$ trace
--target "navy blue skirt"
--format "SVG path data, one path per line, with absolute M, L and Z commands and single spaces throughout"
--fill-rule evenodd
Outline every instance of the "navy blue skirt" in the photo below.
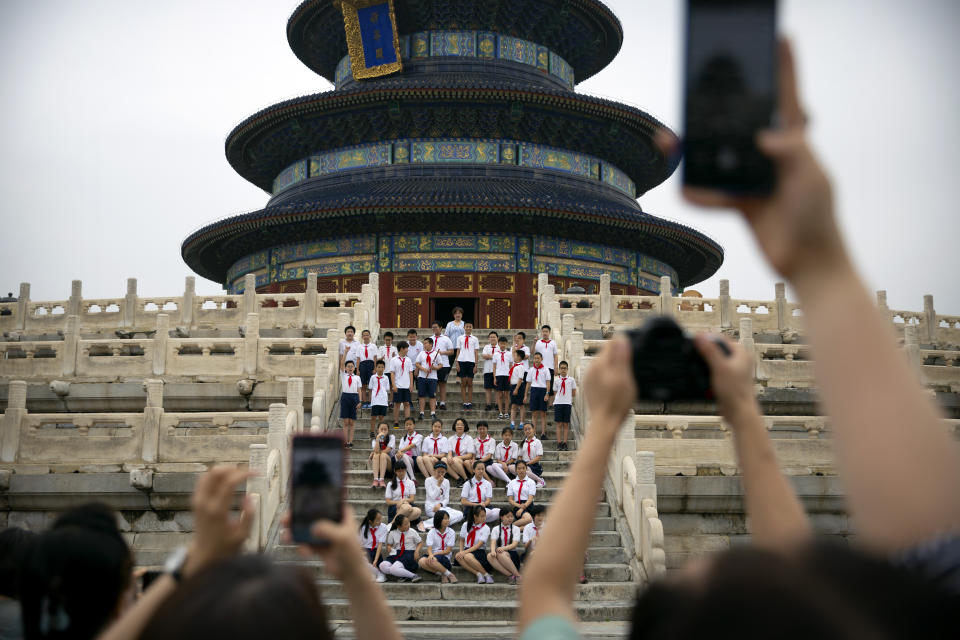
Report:
M 388 557 L 385 561 L 393 563 L 399 561 L 409 572 L 416 572 L 419 568 L 417 563 L 414 560 L 414 551 L 408 549 L 401 554 Z

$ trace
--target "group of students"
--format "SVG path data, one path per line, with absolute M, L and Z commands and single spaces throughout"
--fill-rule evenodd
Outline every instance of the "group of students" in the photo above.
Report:
M 473 409 L 473 381 L 477 364 L 481 362 L 487 411 L 498 410 L 498 419 L 509 419 L 512 428 L 525 421 L 528 404 L 535 429 L 545 438 L 547 428 L 546 413 L 553 406 L 559 450 L 568 450 L 569 427 L 577 385 L 565 361 L 556 364 L 558 352 L 549 324 L 541 327 L 541 336 L 532 349 L 525 344 L 526 334 L 517 331 L 511 347 L 509 338 L 490 331 L 487 344 L 481 349 L 470 322 L 461 322 L 462 330 L 452 341 L 448 334 L 459 327 L 447 325 L 447 333 L 442 332 L 438 322 L 432 324 L 433 336 L 419 341 L 415 329 L 407 331 L 407 340 L 394 344 L 392 331 L 384 333 L 384 345 L 375 344 L 369 331 L 363 329 L 360 340 L 355 340 L 356 328 L 348 326 L 339 347 L 341 376 L 340 412 L 346 447 L 351 448 L 359 410 L 370 409 L 370 436 L 375 437 L 377 424 L 386 419 L 388 407 L 393 406 L 393 427 L 398 430 L 401 408 L 405 419 L 411 418 L 412 392 L 416 390 L 419 419 L 423 421 L 428 405 L 431 420 L 436 419 L 437 410 L 446 410 L 447 380 L 452 369 L 458 375 L 465 412 Z M 455 310 L 455 323 L 463 313 Z

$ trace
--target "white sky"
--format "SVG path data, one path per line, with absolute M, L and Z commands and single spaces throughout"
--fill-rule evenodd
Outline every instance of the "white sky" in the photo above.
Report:
M 32 282 L 32 299 L 66 299 L 72 278 L 84 280 L 84 297 L 121 297 L 128 277 L 138 277 L 142 295 L 178 295 L 189 270 L 179 256 L 180 241 L 196 228 L 221 217 L 261 209 L 269 196 L 240 178 L 224 160 L 223 139 L 233 126 L 258 109 L 288 98 L 330 89 L 330 85 L 304 67 L 286 45 L 285 24 L 297 1 L 205 0 L 151 2 L 123 0 L 1 0 L 0 17 L 0 293 L 17 290 L 19 281 Z M 960 224 L 955 184 L 960 160 L 960 84 L 956 81 L 960 49 L 960 2 L 948 0 L 783 0 L 783 28 L 795 41 L 815 145 L 835 179 L 839 214 L 858 262 L 872 289 L 887 288 L 891 308 L 919 310 L 923 294 L 932 293 L 939 313 L 960 313 L 960 270 L 956 267 Z M 678 131 L 680 119 L 681 0 L 607 0 L 624 25 L 625 45 L 613 64 L 577 89 L 639 106 Z M 695 287 L 709 297 L 717 294 L 719 278 L 729 278 L 733 297 L 772 298 L 776 277 L 763 262 L 742 222 L 734 214 L 693 210 L 679 198 L 679 173 L 640 200 L 645 211 L 694 226 L 725 246 L 726 262 L 715 277 Z M 220 293 L 220 285 L 198 278 L 199 293 Z

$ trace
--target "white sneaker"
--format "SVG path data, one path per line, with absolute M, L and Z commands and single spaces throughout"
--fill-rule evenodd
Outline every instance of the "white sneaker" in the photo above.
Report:
M 542 488 L 546 486 L 546 484 L 544 480 L 542 478 L 537 484 L 538 489 L 539 488 Z
M 477 578 L 477 584 L 485 584 L 485 579 L 483 575 L 481 573 Z
M 494 582 L 492 575 L 488 574 L 485 575 L 485 580 L 486 584 L 493 584 Z
M 379 573 L 375 580 L 376 583 L 382 583 L 386 582 L 387 578 L 386 577 L 383 573 Z

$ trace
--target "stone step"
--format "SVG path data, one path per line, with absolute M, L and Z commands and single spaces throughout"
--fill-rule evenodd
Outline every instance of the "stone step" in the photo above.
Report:
M 392 579 L 380 585 L 389 601 L 407 600 L 430 601 L 454 601 L 474 604 L 487 604 L 513 600 L 517 598 L 517 587 L 506 583 L 506 577 L 501 574 L 494 574 L 495 583 L 491 585 L 478 585 L 472 575 L 467 574 L 463 581 L 456 584 L 441 584 L 438 576 L 421 571 L 423 580 L 415 584 L 397 582 Z M 630 582 L 594 582 L 584 585 L 577 585 L 575 599 L 579 601 L 597 602 L 620 601 L 630 600 L 636 596 L 636 586 Z M 335 599 L 343 599 L 347 597 L 340 582 L 332 579 L 322 579 L 317 581 L 324 600 Z
M 552 459 L 545 459 L 543 463 L 545 467 L 545 474 L 544 478 L 550 485 L 550 479 L 554 478 L 555 483 L 560 482 L 562 478 L 565 478 L 569 469 L 573 463 L 571 459 L 560 460 L 555 457 Z M 347 473 L 365 471 L 369 477 L 371 472 L 367 457 L 368 453 L 364 455 L 356 455 L 363 453 L 360 449 L 354 448 L 354 455 L 348 457 L 346 463 Z M 415 469 L 418 486 L 422 486 L 422 477 L 419 470 Z
M 401 635 L 408 640 L 450 640 L 450 638 L 469 638 L 479 640 L 499 640 L 516 637 L 515 625 L 511 622 L 499 622 L 491 621 L 479 623 L 473 622 L 450 621 L 440 625 L 430 622 L 404 620 L 397 622 Z M 601 640 L 617 638 L 626 638 L 630 629 L 630 621 L 617 621 L 615 622 L 580 622 L 577 627 L 581 638 Z M 338 620 L 330 622 L 336 638 L 350 640 L 356 638 L 351 622 Z
M 381 488 L 373 488 L 369 486 L 370 480 L 363 484 L 346 487 L 348 501 L 378 500 L 383 503 L 385 490 Z M 541 504 L 548 504 L 560 490 L 560 485 L 552 485 L 548 483 L 546 487 L 538 488 L 534 501 Z M 506 489 L 498 487 L 494 489 L 492 500 L 506 502 Z M 451 501 L 459 505 L 460 493 L 461 489 L 451 482 Z M 423 500 L 424 495 L 422 488 L 417 499 Z M 601 493 L 601 500 L 605 500 L 605 494 Z
M 370 509 L 376 509 L 383 512 L 387 509 L 381 492 L 376 499 L 349 499 L 348 501 L 356 514 L 364 514 Z M 594 530 L 613 530 L 612 518 L 609 518 L 610 514 L 610 507 L 606 502 L 596 504 L 595 515 L 598 519 L 609 519 L 609 522 L 598 523 L 594 525 Z M 536 501 L 536 504 L 547 506 L 549 509 L 550 501 Z M 502 502 L 506 502 L 505 497 Z
M 601 546 L 592 544 L 587 551 L 587 562 L 594 564 L 604 564 L 625 563 L 629 561 L 625 550 L 620 546 Z M 287 545 L 278 545 L 272 553 L 273 556 L 288 561 L 297 561 L 299 557 L 296 547 Z
M 351 465 L 351 467 L 346 472 L 346 479 L 347 486 L 369 486 L 372 480 L 372 472 L 369 465 Z M 552 470 L 544 472 L 543 477 L 549 486 L 558 487 L 568 475 L 566 470 L 569 463 L 561 463 L 557 462 L 550 465 L 551 468 L 559 467 L 564 470 Z M 423 489 L 424 480 L 419 472 L 419 470 L 415 469 L 415 483 L 419 491 Z M 507 485 L 503 481 L 494 479 L 494 489 L 500 488 L 503 489 Z
M 549 463 L 556 461 L 563 461 L 572 462 L 576 456 L 576 450 L 564 451 L 559 451 L 555 449 L 549 449 L 545 448 L 542 458 L 542 463 L 549 468 Z M 371 444 L 365 437 L 362 441 L 365 446 L 360 445 L 360 439 L 356 437 L 354 448 L 346 451 L 348 459 L 355 460 L 366 461 L 369 457 L 371 449 Z
M 426 602 L 410 599 L 408 600 L 395 600 L 387 603 L 396 619 L 432 621 L 438 624 L 444 624 L 448 621 L 476 621 L 480 622 L 514 620 L 517 607 L 516 600 L 498 602 L 496 607 L 490 607 L 484 599 L 472 604 L 455 601 Z M 579 620 L 587 622 L 603 622 L 615 620 L 626 621 L 632 619 L 634 604 L 632 600 L 600 602 L 574 602 L 574 609 Z M 328 599 L 324 602 L 328 618 L 333 619 L 349 619 L 351 615 L 348 601 L 344 599 Z

